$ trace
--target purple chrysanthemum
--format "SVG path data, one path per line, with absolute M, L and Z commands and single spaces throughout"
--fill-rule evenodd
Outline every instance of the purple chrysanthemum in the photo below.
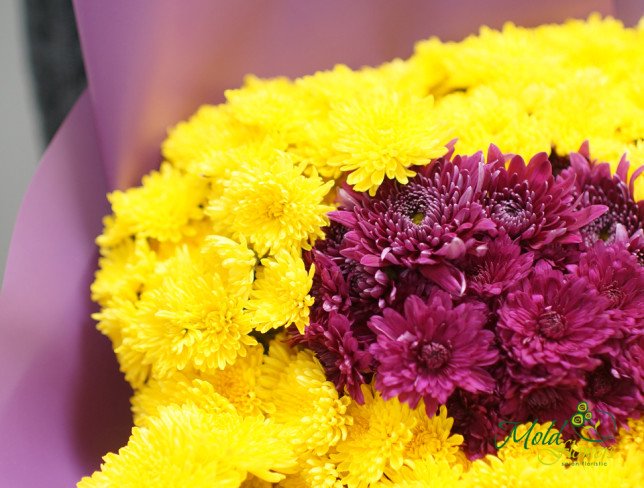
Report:
M 494 363 L 498 358 L 498 352 L 492 347 L 493 333 L 483 328 L 485 317 L 480 308 L 467 302 L 454 307 L 450 295 L 438 290 L 426 302 L 415 296 L 408 297 L 404 305 L 404 316 L 391 309 L 385 309 L 382 316 L 374 316 L 368 324 L 377 337 L 377 342 L 371 346 L 370 350 L 377 362 L 376 387 L 386 399 L 396 396 L 414 407 L 423 398 L 428 415 L 433 416 L 439 404 L 444 404 L 457 387 L 472 393 L 491 392 L 495 384 L 493 378 L 484 368 Z
M 501 387 L 501 396 L 500 415 L 503 419 L 515 422 L 546 422 L 555 421 L 558 428 L 562 427 L 565 421 L 570 419 L 571 415 L 575 413 L 577 406 L 583 399 L 583 380 L 574 374 L 570 374 L 559 376 L 552 376 L 548 374 L 530 376 L 515 373 L 506 377 Z
M 504 234 L 488 241 L 487 250 L 483 256 L 471 256 L 466 259 L 462 266 L 466 275 L 467 287 L 472 294 L 485 298 L 497 297 L 512 288 L 531 272 L 533 263 L 533 252 L 521 253 L 520 247 Z
M 634 234 L 629 235 L 625 227 L 621 224 L 617 224 L 615 232 L 615 242 L 623 244 L 628 250 L 632 254 L 637 258 L 640 265 L 644 267 L 644 229 L 639 229 Z
M 338 391 L 342 393 L 346 390 L 350 396 L 360 403 L 365 402 L 360 386 L 371 378 L 372 355 L 368 352 L 369 342 L 360 337 L 356 337 L 352 329 L 350 320 L 345 316 L 333 312 L 329 315 L 327 324 L 311 323 L 306 329 L 303 342 L 314 352 L 325 370 L 327 378 L 334 383 Z
M 644 334 L 644 268 L 639 263 L 636 257 L 627 250 L 623 243 L 616 242 L 610 246 L 601 241 L 597 241 L 588 251 L 582 255 L 578 265 L 572 268 L 577 276 L 583 277 L 607 300 L 607 317 L 613 322 L 612 327 L 620 331 L 622 335 Z
M 344 237 L 347 231 L 347 228 L 335 222 L 331 222 L 329 226 L 323 228 L 326 237 L 322 240 L 317 240 L 315 244 L 315 249 L 319 252 L 341 263 L 345 260 L 340 256 L 340 249 L 342 248 L 344 241 Z M 304 254 L 305 258 L 312 258 L 311 252 L 305 252 Z
M 578 205 L 582 208 L 587 208 L 593 205 L 601 205 L 606 207 L 607 211 L 582 227 L 580 231 L 585 245 L 590 246 L 599 239 L 610 243 L 614 240 L 617 225 L 622 224 L 629 236 L 640 230 L 644 225 L 644 201 L 635 202 L 634 195 L 634 181 L 644 169 L 643 165 L 628 178 L 629 163 L 624 156 L 620 161 L 616 171 L 612 176 L 609 164 L 605 163 L 599 164 L 590 162 L 587 144 L 577 153 L 571 153 L 570 158 L 571 167 L 561 174 L 561 178 L 575 177 L 575 193 L 581 196 Z
M 346 229 L 337 223 L 333 223 L 326 229 L 327 239 L 316 242 L 314 249 L 304 253 L 304 259 L 307 266 L 315 265 L 315 272 L 311 293 L 315 300 L 315 304 L 312 308 L 312 319 L 316 320 L 319 316 L 335 311 L 349 316 L 359 321 L 363 318 L 368 319 L 372 314 L 377 313 L 388 303 L 393 301 L 395 293 L 395 284 L 383 270 L 364 266 L 353 260 L 339 254 L 346 244 L 345 239 Z
M 568 267 L 578 264 L 582 252 L 579 244 L 551 244 L 539 250 L 539 259 L 544 261 L 552 267 L 561 271 L 567 271 Z
M 574 205 L 573 185 L 575 180 L 574 175 L 554 179 L 551 165 L 546 153 L 537 154 L 526 164 L 520 156 L 512 157 L 506 170 L 504 156 L 496 147 L 491 146 L 488 156 L 488 164 L 494 168 L 494 177 L 489 179 L 484 189 L 484 200 L 489 217 L 514 240 L 531 249 L 538 250 L 552 244 L 568 244 L 581 242 L 580 229 L 606 211 L 606 207 L 599 205 L 589 205 L 579 209 Z
M 480 153 L 471 157 L 455 157 L 453 161 L 445 157 L 419 169 L 417 175 L 404 185 L 394 181 L 388 181 L 380 187 L 375 197 L 357 194 L 349 190 L 345 192 L 344 209 L 330 213 L 330 219 L 350 229 L 345 236 L 347 246 L 340 252 L 345 256 L 369 267 L 382 267 L 394 265 L 410 268 L 419 268 L 424 275 L 452 293 L 462 294 L 465 286 L 463 274 L 450 262 L 470 253 L 479 254 L 485 251 L 481 239 L 484 235 L 495 232 L 495 225 L 486 216 L 482 206 L 479 202 L 480 191 L 487 168 Z
M 624 377 L 631 378 L 637 386 L 640 396 L 644 400 L 644 335 L 628 337 L 621 345 L 620 354 L 613 358 L 613 368 L 620 377 Z M 644 409 L 644 405 L 640 406 Z
M 311 293 L 315 300 L 313 310 L 315 314 L 316 309 L 327 313 L 334 311 L 340 313 L 347 313 L 351 305 L 351 301 L 349 297 L 349 289 L 340 267 L 334 260 L 327 255 L 315 250 L 308 254 L 307 259 L 310 263 L 315 265 L 315 271 Z
M 589 374 L 586 379 L 586 386 L 583 397 L 591 402 L 594 416 L 593 423 L 600 420 L 597 430 L 599 437 L 610 438 L 616 434 L 616 427 L 626 425 L 627 418 L 633 415 L 642 404 L 642 396 L 633 378 L 620 373 L 607 361 Z
M 372 309 L 375 311 L 379 308 L 383 308 L 386 302 L 392 300 L 395 285 L 387 274 L 382 269 L 366 267 L 357 262 L 347 259 L 344 268 L 346 275 L 346 280 L 352 302 L 358 307 L 368 310 Z
M 428 298 L 437 288 L 435 284 L 423 276 L 419 270 L 391 266 L 384 269 L 385 274 L 388 276 L 390 287 L 384 301 L 384 305 L 381 300 L 381 309 L 388 308 L 392 308 L 399 311 L 403 309 L 404 303 L 407 297 L 414 295 L 424 299 Z
M 633 381 L 636 386 L 640 405 L 638 406 L 644 413 L 644 335 L 628 338 L 622 345 L 620 354 L 612 358 L 612 365 L 611 372 L 621 378 L 627 378 Z
M 503 348 L 512 359 L 526 368 L 545 366 L 553 372 L 574 368 L 579 369 L 591 370 L 599 364 L 599 360 L 592 356 L 614 332 L 608 325 L 603 313 L 608 303 L 583 277 L 565 276 L 559 271 L 554 270 L 547 265 L 541 265 L 536 268 L 532 276 L 524 280 L 521 287 L 508 295 L 507 299 L 499 310 L 498 334 Z
M 464 439 L 462 446 L 469 459 L 473 460 L 496 452 L 494 438 L 500 436 L 498 408 L 499 408 L 499 397 L 494 394 L 474 394 L 461 390 L 457 390 L 450 397 L 447 403 L 447 408 L 450 416 L 454 418 L 452 432 L 463 435 Z

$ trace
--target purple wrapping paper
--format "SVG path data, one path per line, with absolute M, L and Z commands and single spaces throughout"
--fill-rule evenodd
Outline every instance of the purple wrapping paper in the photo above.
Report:
M 90 88 L 79 100 L 45 154 L 24 200 L 14 231 L 0 301 L 0 487 L 68 487 L 98 467 L 102 455 L 125 444 L 131 427 L 127 389 L 107 340 L 96 331 L 89 315 L 95 309 L 88 297 L 97 255 L 93 240 L 101 229 L 101 218 L 109 209 L 104 195 L 109 189 L 129 187 L 160 162 L 159 146 L 169 126 L 190 115 L 201 103 L 222 101 L 224 89 L 240 86 L 244 74 L 297 76 L 342 63 L 357 67 L 411 54 L 414 41 L 431 35 L 456 40 L 476 31 L 482 23 L 499 28 L 506 19 L 527 26 L 585 16 L 591 11 L 624 16 L 632 24 L 644 11 L 642 0 L 615 2 L 599 0 L 542 1 L 492 0 L 441 1 L 333 0 L 302 2 L 291 0 L 229 2 L 224 0 L 113 0 L 106 2 L 75 0 L 75 6 Z

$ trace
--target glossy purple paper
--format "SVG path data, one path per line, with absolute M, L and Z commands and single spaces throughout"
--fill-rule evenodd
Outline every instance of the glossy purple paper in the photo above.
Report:
M 231 2 L 223 0 L 113 0 L 106 2 L 75 0 L 75 6 L 90 88 L 78 102 L 45 154 L 24 200 L 14 231 L 0 301 L 0 487 L 68 487 L 98 467 L 101 455 L 126 443 L 130 427 L 128 391 L 107 340 L 97 333 L 89 316 L 94 309 L 89 300 L 89 286 L 96 263 L 95 236 L 101 231 L 101 217 L 109 210 L 104 196 L 108 189 L 129 187 L 159 162 L 159 147 L 168 127 L 191 114 L 201 103 L 222 101 L 224 89 L 240 86 L 244 74 L 296 76 L 342 63 L 357 67 L 411 54 L 413 41 L 433 35 L 456 40 L 476 31 L 481 24 L 499 27 L 508 19 L 527 26 L 585 16 L 592 11 L 617 14 L 623 9 L 633 20 L 644 13 L 641 0 L 618 2 L 586 0 L 559 1 L 475 0 L 451 1 L 327 0 L 305 2 L 289 0 Z

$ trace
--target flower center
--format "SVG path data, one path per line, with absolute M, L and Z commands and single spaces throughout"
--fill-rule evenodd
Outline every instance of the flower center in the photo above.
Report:
M 355 261 L 351 261 L 350 265 L 347 266 L 346 279 L 349 289 L 350 296 L 358 296 L 365 299 L 376 298 L 371 293 L 375 284 L 374 277 L 366 271 L 364 267 Z
M 269 218 L 277 219 L 283 216 L 285 212 L 285 209 L 283 203 L 279 201 L 272 201 L 267 207 L 266 212 Z
M 392 202 L 392 207 L 395 212 L 403 216 L 415 225 L 419 225 L 423 223 L 427 217 L 438 212 L 438 201 L 436 197 L 429 189 L 415 185 L 411 188 L 407 188 L 397 196 L 396 200 Z
M 425 216 L 424 213 L 420 212 L 416 212 L 411 218 L 412 222 L 417 225 L 421 223 L 423 220 Z
M 489 267 L 484 264 L 476 264 L 466 271 L 466 273 L 470 281 L 478 283 L 487 283 L 491 281 L 491 273 Z
M 616 308 L 620 306 L 624 299 L 625 295 L 622 289 L 615 283 L 611 283 L 601 288 L 602 295 L 609 299 L 609 308 Z
M 450 357 L 450 351 L 443 345 L 436 342 L 431 342 L 423 345 L 420 350 L 420 358 L 421 360 L 429 370 L 434 370 L 442 368 L 448 361 Z
M 614 239 L 615 230 L 617 221 L 611 213 L 612 212 L 607 212 L 607 213 L 599 217 L 592 222 L 583 227 L 580 231 L 586 245 L 590 247 L 596 242 L 600 240 L 610 244 Z
M 540 316 L 537 322 L 537 330 L 541 335 L 551 339 L 556 339 L 561 337 L 564 333 L 566 329 L 566 325 L 565 318 L 556 311 L 552 310 L 545 310 Z
M 638 230 L 641 225 L 637 204 L 629 195 L 629 191 L 624 182 L 612 180 L 604 180 L 600 183 L 587 185 L 584 189 L 584 197 L 588 204 L 600 204 L 608 206 L 608 211 L 580 229 L 584 242 L 588 246 L 599 240 L 610 243 L 614 240 L 616 223 L 624 225 L 629 235 Z
M 494 219 L 506 229 L 511 236 L 518 236 L 528 225 L 528 215 L 524 205 L 517 195 L 512 194 L 505 196 L 497 201 L 492 207 L 491 212 Z

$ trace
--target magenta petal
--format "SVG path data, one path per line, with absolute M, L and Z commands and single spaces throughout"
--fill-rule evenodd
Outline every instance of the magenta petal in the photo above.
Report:
M 632 175 L 629 182 L 629 190 L 631 194 L 631 195 L 635 195 L 634 184 L 637 179 L 644 171 L 644 165 L 641 166 L 635 170 Z M 623 180 L 626 181 L 628 180 Z
M 583 208 L 577 212 L 577 221 L 573 224 L 568 227 L 570 229 L 575 230 L 584 226 L 602 215 L 607 212 L 608 208 L 606 205 L 592 205 L 589 207 Z
M 381 259 L 377 256 L 371 255 L 365 255 L 367 256 L 363 256 L 360 260 L 360 264 L 361 264 L 368 267 L 379 267 L 382 263 Z
M 587 174 L 591 171 L 587 160 L 581 154 L 577 153 L 570 153 L 570 165 L 573 170 L 575 174 L 579 175 L 580 174 Z
M 459 238 L 455 237 L 447 244 L 442 247 L 436 254 L 444 257 L 450 259 L 456 259 L 464 255 L 466 251 L 465 243 Z
M 509 174 L 515 174 L 524 175 L 525 170 L 526 168 L 524 160 L 521 156 L 515 155 L 510 160 L 507 170 Z
M 490 144 L 487 154 L 487 160 L 488 164 L 491 163 L 496 162 L 498 161 L 503 162 L 504 158 L 504 156 L 502 152 L 496 145 L 492 144 Z
M 352 212 L 339 210 L 337 211 L 333 211 L 328 214 L 330 220 L 341 224 L 347 227 L 351 227 L 355 225 L 356 219 Z
M 628 181 L 628 171 L 630 166 L 625 153 L 620 159 L 615 174 L 623 181 Z
M 547 154 L 543 152 L 534 156 L 530 161 L 527 167 L 527 176 L 531 179 L 533 184 L 538 187 L 544 184 L 552 175 L 552 167 Z
M 429 279 L 445 290 L 454 295 L 461 296 L 465 293 L 466 285 L 465 277 L 462 271 L 459 270 L 453 266 L 444 263 L 431 266 L 425 266 L 421 268 L 422 275 Z

